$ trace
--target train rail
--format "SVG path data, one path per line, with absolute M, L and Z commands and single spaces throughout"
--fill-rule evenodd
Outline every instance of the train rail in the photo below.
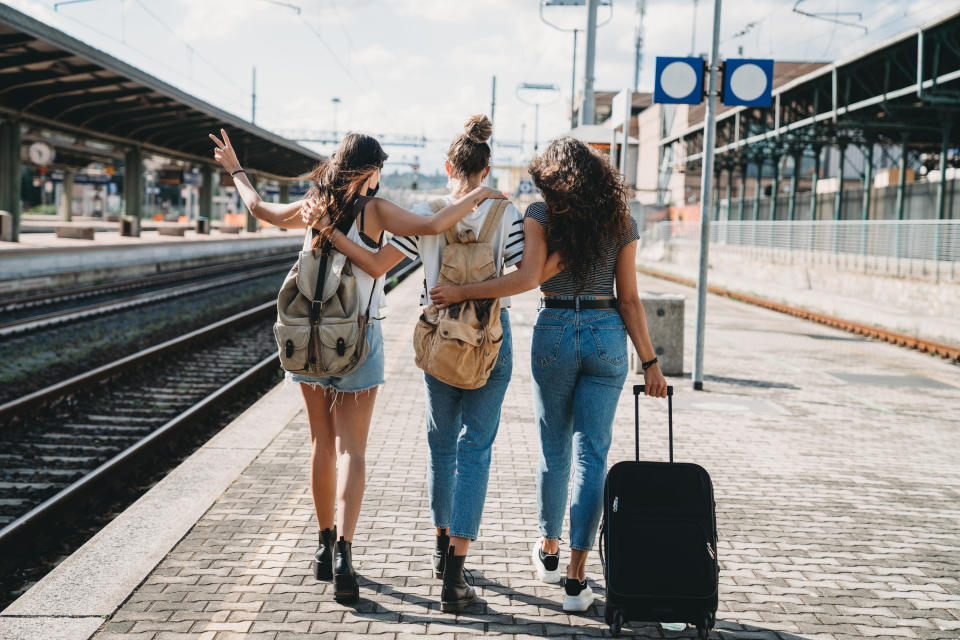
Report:
M 89 287 L 77 292 L 63 292 L 46 295 L 37 295 L 0 301 L 0 338 L 43 329 L 77 320 L 86 319 L 214 289 L 287 269 L 293 260 L 291 255 L 283 255 L 186 270 Z M 77 304 L 98 298 L 97 302 Z
M 956 362 L 960 362 L 960 348 L 955 347 L 867 325 L 830 316 L 740 293 L 716 286 L 708 285 L 708 291 L 712 293 L 829 326 L 856 334 L 938 356 Z M 678 283 L 687 286 L 696 287 L 696 282 L 685 278 L 645 267 L 637 266 L 637 271 L 646 275 Z
M 33 541 L 34 533 L 69 514 L 80 512 L 91 500 L 128 475 L 146 460 L 159 456 L 179 436 L 219 404 L 233 398 L 254 380 L 274 374 L 279 369 L 271 327 L 275 316 L 275 302 L 271 301 L 103 366 L 0 405 L 0 528 L 0 556 L 12 557 L 8 551 Z M 420 266 L 418 262 L 404 264 L 388 276 L 388 291 Z

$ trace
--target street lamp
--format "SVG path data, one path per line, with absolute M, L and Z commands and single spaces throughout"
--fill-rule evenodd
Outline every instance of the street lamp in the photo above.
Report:
M 545 6 L 583 6 L 587 0 L 540 0 L 539 11 L 540 19 L 546 24 L 559 31 L 573 33 L 573 52 L 570 107 L 571 128 L 576 128 L 577 124 L 574 114 L 575 100 L 575 85 L 576 71 L 577 45 L 578 33 L 583 29 L 577 28 L 565 28 L 553 23 L 546 19 L 543 10 Z M 598 27 L 603 26 L 609 22 L 612 18 L 612 0 L 599 0 L 598 5 L 610 7 L 610 13 L 606 20 L 596 26 Z
M 538 149 L 538 137 L 539 109 L 540 105 L 547 104 L 554 102 L 560 96 L 560 89 L 556 84 L 530 83 L 525 82 L 517 86 L 516 93 L 518 99 L 522 102 L 535 106 L 534 149 L 535 153 Z M 527 92 L 525 99 L 523 92 Z

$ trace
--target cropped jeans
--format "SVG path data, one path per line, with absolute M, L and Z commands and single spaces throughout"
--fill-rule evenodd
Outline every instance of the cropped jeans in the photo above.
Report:
M 442 382 L 425 372 L 427 441 L 429 446 L 428 483 L 430 504 L 434 527 L 449 528 L 449 535 L 473 540 L 477 537 L 487 489 L 492 446 L 499 427 L 502 403 L 512 372 L 512 341 L 509 317 L 506 309 L 501 309 L 503 336 L 497 361 L 485 385 L 477 389 L 461 389 Z
M 535 414 L 539 432 L 541 451 L 537 474 L 538 512 L 541 536 L 551 539 L 560 539 L 568 494 L 570 489 L 570 544 L 573 549 L 592 550 L 602 510 L 607 455 L 611 441 L 612 426 L 620 394 L 626 378 L 628 370 L 625 327 L 617 309 L 590 309 L 542 308 L 533 331 L 531 360 L 534 385 Z M 572 460 L 573 464 L 572 489 L 570 485 Z

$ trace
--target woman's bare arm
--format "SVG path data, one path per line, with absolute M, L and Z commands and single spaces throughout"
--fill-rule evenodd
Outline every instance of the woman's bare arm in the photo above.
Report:
M 346 255 L 353 263 L 357 265 L 366 273 L 374 278 L 380 277 L 402 261 L 405 256 L 399 249 L 389 243 L 380 248 L 377 252 L 371 252 L 351 240 L 339 230 L 335 230 L 330 237 L 336 249 Z
M 368 213 L 372 211 L 377 217 L 381 227 L 397 235 L 434 235 L 445 231 L 454 225 L 468 213 L 474 210 L 486 199 L 506 199 L 503 193 L 489 187 L 481 186 L 472 190 L 466 195 L 431 216 L 418 215 L 382 198 L 374 198 L 367 206 Z
M 648 333 L 644 311 L 637 288 L 635 258 L 637 242 L 634 240 L 620 250 L 616 263 L 616 286 L 619 312 L 626 328 L 628 334 L 642 362 L 646 362 L 655 358 L 656 354 Z M 653 364 L 644 373 L 647 396 L 666 397 L 666 382 L 657 364 Z
M 259 219 L 278 227 L 289 228 L 304 228 L 305 224 L 298 214 L 302 200 L 286 204 L 264 202 L 241 167 L 226 131 L 221 129 L 222 140 L 212 134 L 208 135 L 217 146 L 214 152 L 214 157 L 227 172 L 231 173 L 238 193 L 252 215 Z
M 431 300 L 440 308 L 467 299 L 475 299 L 501 297 L 518 294 L 534 288 L 560 271 L 559 257 L 556 253 L 547 255 L 546 235 L 543 226 L 530 218 L 524 218 L 524 246 L 522 260 L 517 270 L 494 279 L 462 285 L 438 284 L 430 291 Z

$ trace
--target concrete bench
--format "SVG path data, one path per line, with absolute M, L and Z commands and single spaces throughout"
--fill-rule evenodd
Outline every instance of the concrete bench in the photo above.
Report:
M 236 234 L 240 234 L 243 227 L 236 225 L 222 224 L 219 228 L 220 233 Z
M 94 226 L 67 224 L 61 224 L 56 226 L 56 237 L 60 238 L 94 240 L 95 230 Z
M 648 330 L 661 371 L 664 375 L 677 376 L 683 374 L 684 318 L 684 297 L 680 295 L 649 292 L 640 292 Z M 641 360 L 633 347 L 632 342 L 628 340 L 630 356 L 630 368 L 637 373 L 642 373 Z
M 157 230 L 159 235 L 164 236 L 175 236 L 184 237 L 188 227 L 177 225 L 158 225 Z
M 139 217 L 135 216 L 124 216 L 120 219 L 119 226 L 119 232 L 121 236 L 132 237 L 140 237 L 141 231 L 141 221 Z

